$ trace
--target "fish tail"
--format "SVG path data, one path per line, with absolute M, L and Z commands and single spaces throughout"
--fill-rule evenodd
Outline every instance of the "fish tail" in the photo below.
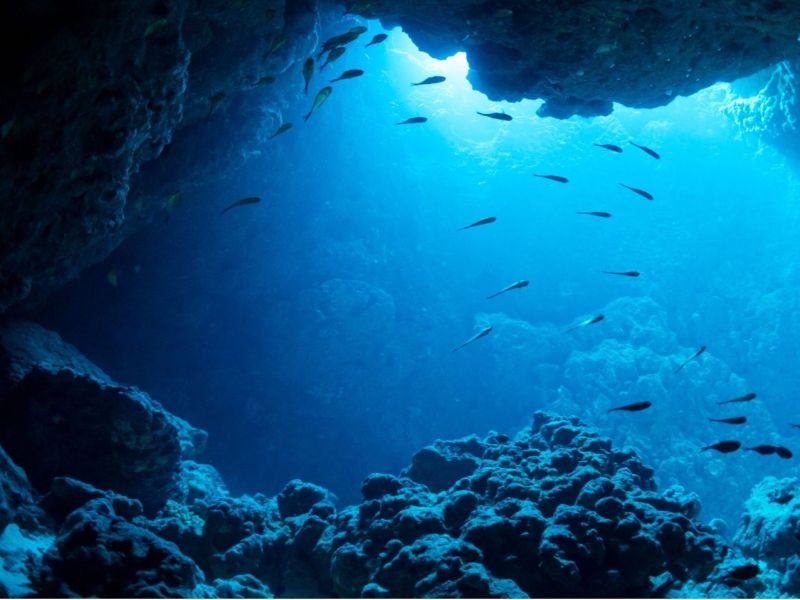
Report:
M 313 112 L 314 111 L 310 111 L 304 118 L 304 121 L 308 121 L 311 116 Z
M 500 295 L 503 292 L 497 292 L 492 294 L 488 296 L 487 295 L 487 299 L 492 299 Z

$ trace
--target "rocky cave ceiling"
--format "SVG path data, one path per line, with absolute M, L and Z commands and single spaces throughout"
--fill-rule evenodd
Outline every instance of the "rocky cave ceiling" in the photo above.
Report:
M 0 104 L 0 312 L 35 301 L 109 254 L 126 236 L 160 212 L 170 192 L 203 183 L 208 172 L 226 173 L 241 159 L 241 148 L 254 143 L 275 125 L 279 108 L 300 91 L 300 77 L 288 77 L 318 44 L 320 25 L 342 17 L 343 6 L 316 0 L 86 1 L 35 0 L 24 3 L 4 3 L 0 8 L 0 28 L 4 45 Z M 558 118 L 609 114 L 613 101 L 632 107 L 656 107 L 720 81 L 730 81 L 799 56 L 800 3 L 777 0 L 553 0 L 549 1 L 421 0 L 378 0 L 349 3 L 345 19 L 379 18 L 386 27 L 400 25 L 421 49 L 440 59 L 462 49 L 469 56 L 471 84 L 494 100 L 544 99 L 540 115 Z M 275 107 L 254 120 L 219 118 L 222 112 L 245 114 L 254 105 Z M 211 146 L 206 141 L 223 137 L 229 141 Z

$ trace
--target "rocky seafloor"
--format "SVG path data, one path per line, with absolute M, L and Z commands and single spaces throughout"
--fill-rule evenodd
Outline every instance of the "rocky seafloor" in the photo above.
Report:
M 653 475 L 634 449 L 617 447 L 576 418 L 537 411 L 530 425 L 513 436 L 495 433 L 437 442 L 418 451 L 400 474 L 369 474 L 363 479 L 360 504 L 341 508 L 328 490 L 301 480 L 289 481 L 278 495 L 232 496 L 214 467 L 199 462 L 207 435 L 167 411 L 141 390 L 114 382 L 57 335 L 29 322 L 7 321 L 0 330 L 0 596 L 201 597 L 578 597 L 794 596 L 800 588 L 800 481 L 767 478 L 755 488 L 735 537 L 729 542 L 696 518 L 701 508 L 696 495 L 677 486 L 658 491 Z M 759 568 L 758 576 L 743 576 L 747 566 Z

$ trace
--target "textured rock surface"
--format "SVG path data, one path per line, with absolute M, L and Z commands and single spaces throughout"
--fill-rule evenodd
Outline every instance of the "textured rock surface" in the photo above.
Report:
M 575 114 L 587 116 L 611 113 L 613 101 L 634 107 L 651 107 L 665 104 L 678 95 L 688 95 L 718 81 L 731 81 L 798 54 L 796 22 L 800 9 L 795 3 L 776 0 L 751 1 L 717 0 L 700 4 L 686 0 L 667 3 L 654 1 L 620 2 L 572 1 L 516 3 L 453 0 L 420 4 L 412 0 L 378 0 L 352 3 L 355 10 L 365 16 L 381 18 L 385 24 L 400 24 L 422 50 L 442 58 L 463 49 L 468 53 L 471 83 L 493 99 L 544 98 L 540 114 L 562 118 Z
M 0 355 L 4 356 L 5 369 L 0 375 L 0 389 L 5 390 L 0 399 L 0 442 L 16 463 L 23 467 L 34 486 L 42 492 L 47 491 L 54 476 L 68 476 L 83 480 L 104 489 L 109 489 L 141 499 L 148 511 L 158 509 L 176 490 L 176 478 L 182 458 L 195 455 L 205 442 L 204 434 L 168 412 L 138 389 L 116 384 L 58 336 L 32 324 L 15 322 L 0 327 Z

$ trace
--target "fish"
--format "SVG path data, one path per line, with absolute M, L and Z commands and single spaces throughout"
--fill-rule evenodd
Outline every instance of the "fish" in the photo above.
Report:
M 493 223 L 496 221 L 496 217 L 490 216 L 492 217 L 487 217 L 479 220 L 469 225 L 459 228 L 458 231 L 476 227 Z
M 165 210 L 165 223 L 168 223 L 170 218 L 182 201 L 182 196 L 181 192 L 175 192 L 169 196 L 165 202 L 164 206 Z
M 611 218 L 612 214 L 608 212 L 600 211 L 581 211 L 575 213 L 579 215 L 584 215 L 597 217 L 604 218 Z
M 312 78 L 314 70 L 315 64 L 313 57 L 309 57 L 304 63 L 302 72 L 304 80 L 304 92 L 307 96 L 310 82 Z
M 388 35 L 384 33 L 379 33 L 381 34 L 376 34 L 373 38 L 365 47 L 368 47 L 379 44 L 385 41 L 388 37 Z
M 688 359 L 676 368 L 673 372 L 673 374 L 676 374 L 682 370 L 687 364 L 701 355 L 706 351 L 706 347 L 707 346 L 703 345 Z
M 260 78 L 255 82 L 255 85 L 270 85 L 274 83 L 275 83 L 276 79 L 274 76 L 270 76 L 268 75 Z
M 621 411 L 632 412 L 636 412 L 648 409 L 653 405 L 650 401 L 642 401 L 608 409 L 608 412 Z
M 548 175 L 534 174 L 535 178 L 536 177 L 547 179 L 552 181 L 566 184 L 569 180 L 565 177 L 557 175 Z
M 721 405 L 733 403 L 748 402 L 754 400 L 758 395 L 754 392 L 750 392 L 745 395 L 728 400 L 722 401 L 717 402 L 718 405 Z
M 612 144 L 599 144 L 595 143 L 594 146 L 598 147 L 617 153 L 622 153 L 623 149 L 619 146 Z
M 230 210 L 239 207 L 247 205 L 252 205 L 257 204 L 261 202 L 261 198 L 253 196 L 254 197 L 246 197 L 234 202 L 222 210 L 220 214 L 224 214 Z
M 585 320 L 578 324 L 573 326 L 566 330 L 566 332 L 570 332 L 581 327 L 590 325 L 595 324 L 605 319 L 604 315 L 598 315 L 596 316 Z
M 293 125 L 291 122 L 288 122 L 283 124 L 274 131 L 267 139 L 270 140 L 282 134 L 291 129 Z
M 800 429 L 800 424 L 790 424 L 790 426 L 796 428 Z
M 701 451 L 711 450 L 715 450 L 721 453 L 730 453 L 739 450 L 741 447 L 741 442 L 737 441 L 730 440 L 726 440 L 702 448 Z
M 776 446 L 776 453 L 780 458 L 785 459 L 791 459 L 793 456 L 792 452 L 787 448 L 780 446 Z
M 350 69 L 352 70 L 347 70 L 343 72 L 340 76 L 334 79 L 330 80 L 331 83 L 343 80 L 353 79 L 362 76 L 364 73 L 364 71 L 359 69 Z
M 358 25 L 351 28 L 348 33 L 351 34 L 360 35 L 366 32 L 367 31 L 367 27 L 362 25 Z
M 355 26 L 345 33 L 334 36 L 325 41 L 322 46 L 320 51 L 317 56 L 319 59 L 324 53 L 332 51 L 333 49 L 350 43 L 357 39 L 360 35 L 366 31 L 366 27 L 362 26 Z
M 504 288 L 488 296 L 487 295 L 487 299 L 491 299 L 512 290 L 526 288 L 529 284 L 529 280 L 521 280 L 511 284 Z
M 446 81 L 446 77 L 442 76 L 431 76 L 419 82 L 410 84 L 413 86 L 428 85 L 441 83 Z
M 491 326 L 487 326 L 486 328 L 474 335 L 470 338 L 458 346 L 453 349 L 452 352 L 458 351 L 464 347 L 481 338 L 486 336 L 493 331 Z
M 401 122 L 396 123 L 396 125 L 419 124 L 427 122 L 428 119 L 425 117 L 421 117 L 413 117 Z
M 653 195 L 646 191 L 641 189 L 632 187 L 622 183 L 620 183 L 621 186 L 651 201 L 654 200 Z
M 710 422 L 720 423 L 734 425 L 741 425 L 747 423 L 747 418 L 744 416 L 740 416 L 738 417 L 734 417 L 718 419 L 710 418 L 709 419 Z
M 652 157 L 656 159 L 660 159 L 660 155 L 655 151 L 649 148 L 635 143 L 635 142 L 631 141 L 630 144 L 640 149 Z
M 503 112 L 499 113 L 497 112 L 487 113 L 483 113 L 478 111 L 477 114 L 493 119 L 497 120 L 506 121 L 510 121 L 513 119 L 512 116 L 507 114 Z
M 161 30 L 168 25 L 169 21 L 167 18 L 162 18 L 155 21 L 149 25 L 146 29 L 144 33 L 144 37 L 145 39 L 150 37 Z
M 311 110 L 304 116 L 304 121 L 308 121 L 308 120 L 316 109 L 318 108 L 326 101 L 333 91 L 331 86 L 326 86 L 318 92 L 313 103 Z
M 116 267 L 112 267 L 108 272 L 106 278 L 108 283 L 114 288 L 116 288 L 118 284 L 118 272 Z
M 207 117 L 212 116 L 222 105 L 226 96 L 225 92 L 218 92 L 209 98 L 210 106 L 209 111 Z
M 763 444 L 765 445 L 760 445 L 753 447 L 749 447 L 745 450 L 753 451 L 761 455 L 771 455 L 777 453 L 777 446 L 772 445 Z
M 741 581 L 751 579 L 760 573 L 760 569 L 757 563 L 750 563 L 752 564 L 747 564 L 737 567 L 726 573 L 722 578 L 724 580 L 732 579 Z
M 640 276 L 640 272 L 636 271 L 615 272 L 613 271 L 602 271 L 602 273 L 606 274 L 622 276 L 635 278 Z
M 341 47 L 336 47 L 329 52 L 325 62 L 324 62 L 320 68 L 321 71 L 329 64 L 335 61 L 342 56 L 345 52 L 347 48 Z

